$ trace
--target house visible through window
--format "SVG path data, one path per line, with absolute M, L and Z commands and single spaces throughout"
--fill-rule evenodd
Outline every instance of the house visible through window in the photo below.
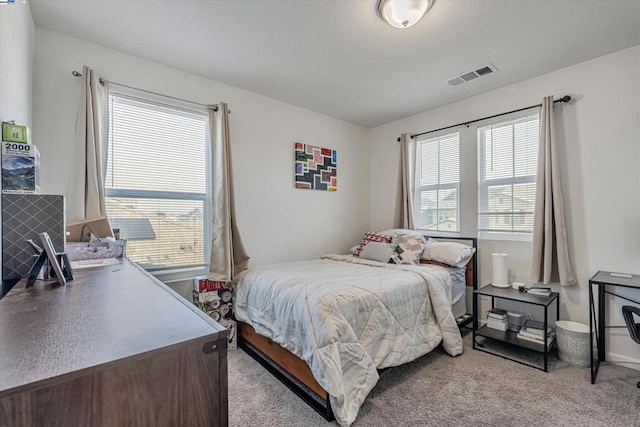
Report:
M 479 237 L 518 235 L 530 237 L 533 229 L 533 216 L 535 200 L 539 129 L 539 115 L 529 113 L 478 128 L 478 216 Z
M 188 267 L 200 267 L 206 264 L 204 239 L 208 234 L 208 203 L 208 119 L 205 113 L 164 105 L 111 91 L 109 98 L 109 138 L 108 165 L 105 188 L 108 218 L 113 228 L 119 228 L 121 237 L 127 240 L 127 256 L 149 270 L 164 270 Z
M 416 164 L 416 175 L 414 207 L 415 228 L 435 231 L 454 232 L 459 232 L 459 164 L 459 131 L 423 140 L 417 141 Z

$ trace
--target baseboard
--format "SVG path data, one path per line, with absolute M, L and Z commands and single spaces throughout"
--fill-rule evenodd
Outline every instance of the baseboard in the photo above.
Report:
M 640 371 L 640 359 L 632 358 L 627 356 L 609 352 L 606 356 L 606 361 L 611 363 L 616 364 Z

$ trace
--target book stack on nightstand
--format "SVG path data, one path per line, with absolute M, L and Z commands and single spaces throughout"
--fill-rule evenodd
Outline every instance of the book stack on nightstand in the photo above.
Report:
M 527 320 L 517 335 L 518 339 L 544 344 L 544 325 L 542 321 Z M 546 337 L 547 335 L 547 344 L 551 346 L 551 344 L 555 338 L 555 331 L 548 327 Z
M 531 295 L 535 295 L 544 297 L 548 297 L 551 296 L 552 291 L 550 287 L 547 287 L 535 285 L 533 287 L 526 289 L 526 292 Z
M 498 308 L 493 308 L 487 312 L 487 327 L 489 328 L 496 329 L 502 331 L 506 331 L 508 328 L 508 311 Z

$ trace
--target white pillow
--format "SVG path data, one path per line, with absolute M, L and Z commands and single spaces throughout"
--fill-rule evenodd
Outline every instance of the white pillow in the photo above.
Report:
M 428 261 L 434 261 L 457 267 L 465 267 L 475 252 L 475 248 L 460 243 L 452 242 L 441 242 L 429 239 L 422 254 L 421 258 Z
M 361 258 L 380 262 L 384 263 L 388 263 L 395 251 L 397 245 L 392 243 L 374 242 L 368 242 L 364 247 L 361 252 L 359 256 Z

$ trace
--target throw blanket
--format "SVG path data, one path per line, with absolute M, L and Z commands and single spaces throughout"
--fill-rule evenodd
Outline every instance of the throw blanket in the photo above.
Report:
M 308 363 L 315 378 L 328 393 L 336 419 L 341 426 L 348 426 L 354 421 L 361 405 L 379 378 L 376 368 L 395 366 L 411 361 L 429 352 L 441 342 L 448 353 L 453 356 L 463 353 L 462 339 L 451 310 L 451 288 L 449 274 L 442 267 L 385 264 L 344 255 L 326 255 L 322 259 L 254 267 L 243 274 L 236 286 L 235 313 L 238 319 L 253 326 L 256 332 L 271 339 Z

